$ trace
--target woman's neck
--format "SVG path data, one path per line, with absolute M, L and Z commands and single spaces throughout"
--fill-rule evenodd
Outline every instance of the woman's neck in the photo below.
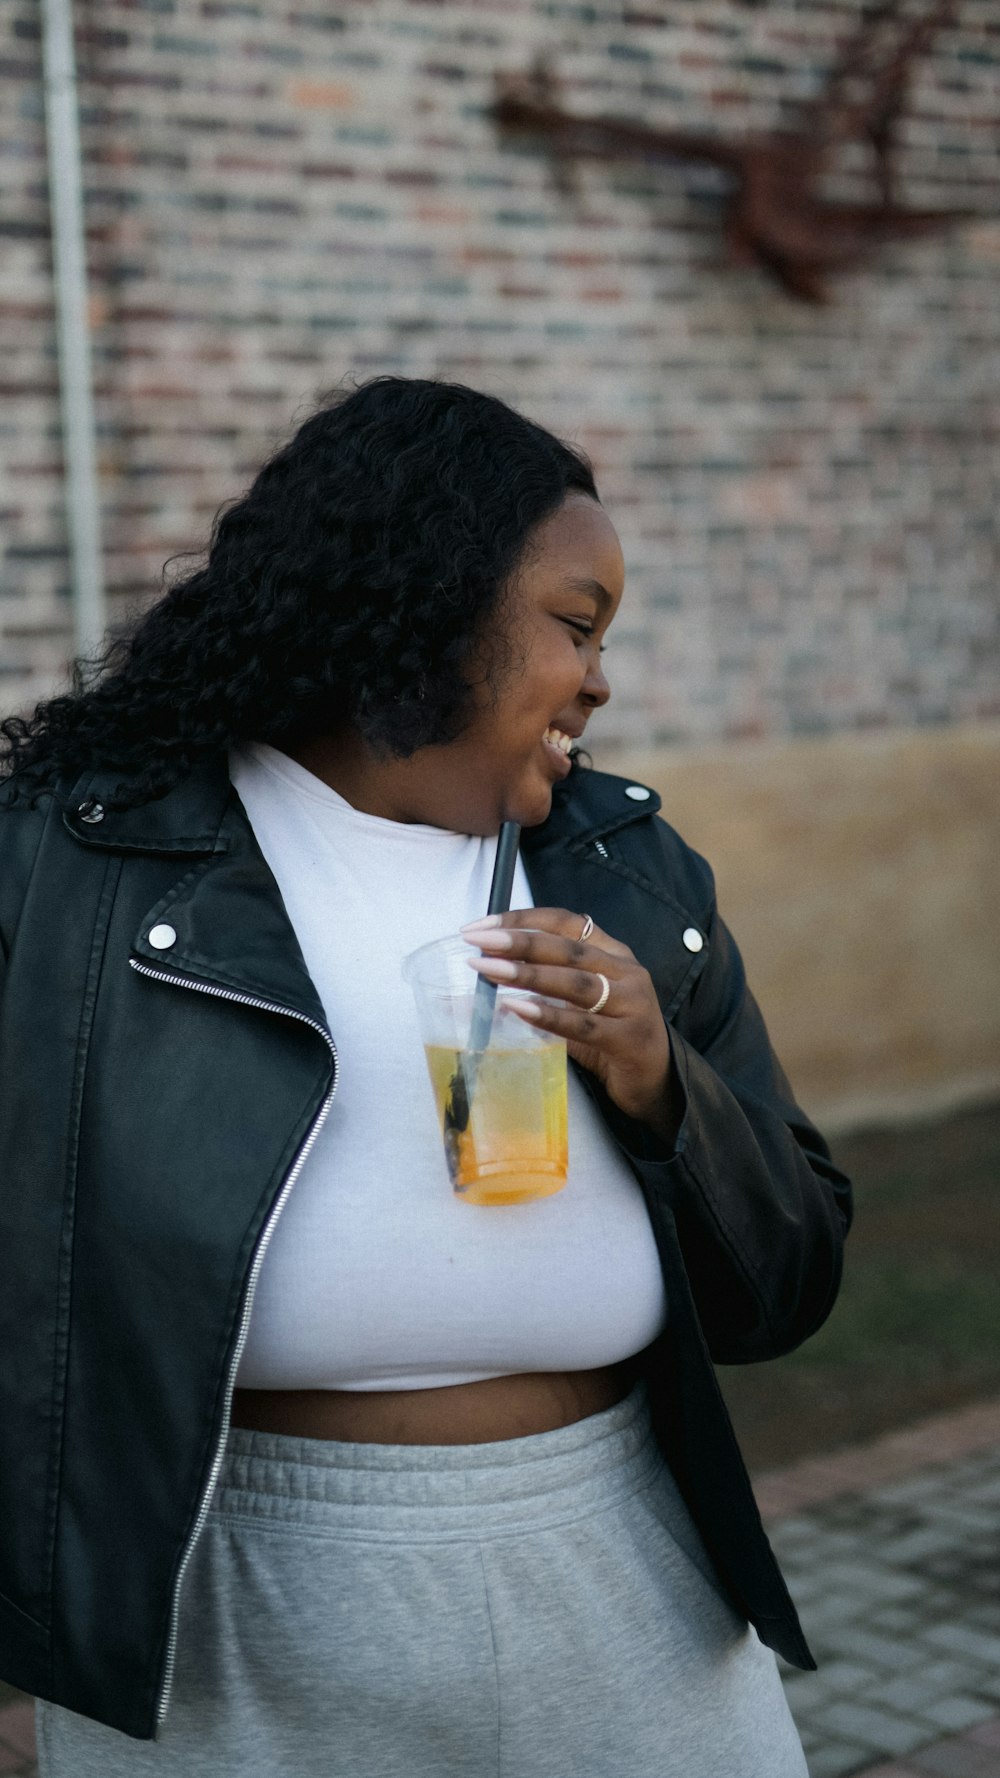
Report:
M 284 751 L 361 812 L 402 823 L 437 826 L 452 832 L 496 834 L 502 817 L 490 806 L 493 800 L 484 781 L 484 774 L 462 757 L 461 743 L 421 748 L 407 759 L 378 757 L 362 738 L 350 730 L 314 737 Z

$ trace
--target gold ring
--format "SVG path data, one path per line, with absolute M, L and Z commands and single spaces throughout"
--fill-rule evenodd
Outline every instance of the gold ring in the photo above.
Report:
M 589 914 L 584 917 L 584 925 L 578 942 L 585 942 L 591 935 L 594 929 L 594 923 L 592 918 Z
M 597 972 L 597 978 L 604 986 L 598 999 L 592 1007 L 587 1010 L 588 1014 L 595 1014 L 601 1012 L 607 1003 L 610 992 L 610 984 L 608 979 L 602 972 Z

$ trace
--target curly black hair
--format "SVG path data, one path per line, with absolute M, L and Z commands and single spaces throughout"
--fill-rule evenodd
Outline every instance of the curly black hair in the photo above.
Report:
M 379 375 L 326 402 L 262 468 L 246 495 L 217 514 L 205 564 L 170 588 L 133 626 L 92 660 L 74 663 L 71 692 L 38 705 L 32 716 L 1 721 L 0 767 L 15 794 L 32 798 L 68 771 L 119 769 L 125 775 L 107 805 L 123 809 L 161 797 L 205 756 L 251 739 L 288 749 L 347 720 L 382 755 L 406 757 L 421 746 L 453 739 L 469 720 L 471 689 L 463 670 L 475 644 L 486 650 L 488 681 L 495 689 L 511 662 L 502 604 L 529 547 L 531 533 L 574 490 L 598 499 L 591 467 L 584 455 L 490 395 L 442 381 Z

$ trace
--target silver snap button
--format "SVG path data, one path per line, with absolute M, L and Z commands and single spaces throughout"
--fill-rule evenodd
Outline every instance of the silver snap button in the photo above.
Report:
M 103 806 L 93 798 L 87 800 L 78 807 L 78 814 L 81 820 L 88 824 L 95 824 L 101 822 L 104 818 L 105 812 Z
M 644 801 L 650 799 L 651 793 L 648 788 L 638 785 L 631 785 L 626 788 L 625 792 L 626 796 L 635 801 Z
M 686 948 L 693 953 L 697 953 L 701 951 L 704 945 L 704 939 L 701 933 L 693 927 L 689 927 L 683 932 L 682 941 Z
M 148 933 L 148 943 L 156 949 L 167 949 L 175 943 L 177 936 L 175 929 L 167 923 L 157 925 Z

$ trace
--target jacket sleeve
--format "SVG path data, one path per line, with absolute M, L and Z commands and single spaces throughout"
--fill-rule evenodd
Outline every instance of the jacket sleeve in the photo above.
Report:
M 737 1363 L 769 1358 L 795 1348 L 820 1326 L 832 1307 L 840 1284 L 843 1244 L 851 1219 L 851 1183 L 834 1165 L 824 1140 L 796 1104 L 746 980 L 739 949 L 715 910 L 714 887 L 706 920 L 708 960 L 691 993 L 667 1023 L 672 1059 L 683 1110 L 673 1147 L 669 1151 L 646 1128 L 613 1112 L 609 1121 L 652 1202 L 672 1212 L 697 1312 L 712 1357 L 718 1362 Z

